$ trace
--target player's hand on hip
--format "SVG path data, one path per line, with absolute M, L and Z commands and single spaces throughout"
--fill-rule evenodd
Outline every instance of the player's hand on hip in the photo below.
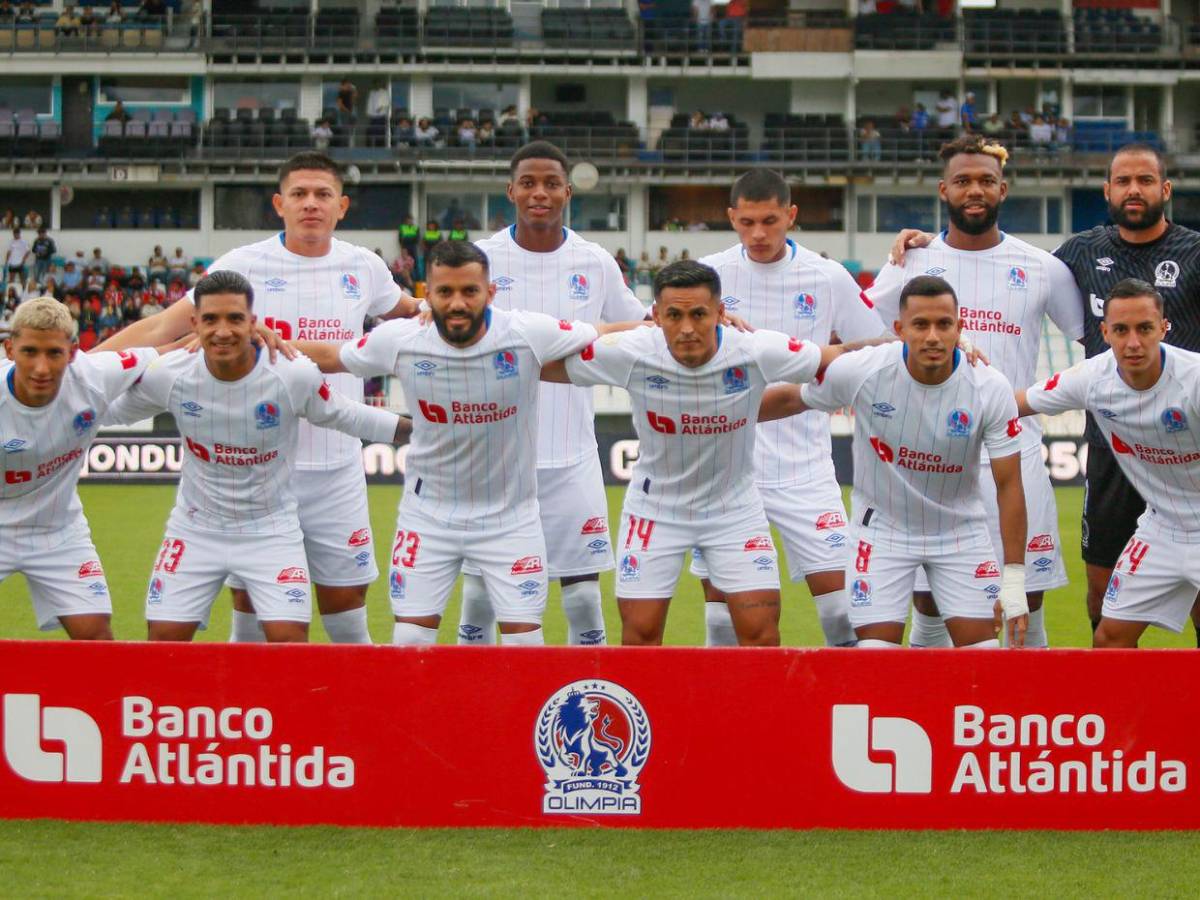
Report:
M 265 347 L 269 354 L 269 358 L 272 363 L 276 362 L 278 353 L 282 353 L 285 358 L 291 360 L 296 358 L 300 353 L 289 344 L 274 330 L 260 323 L 255 323 L 255 333 L 252 338 L 255 345 L 259 347 Z
M 889 252 L 889 263 L 902 266 L 906 250 L 925 247 L 933 241 L 933 235 L 917 229 L 903 229 L 897 236 Z

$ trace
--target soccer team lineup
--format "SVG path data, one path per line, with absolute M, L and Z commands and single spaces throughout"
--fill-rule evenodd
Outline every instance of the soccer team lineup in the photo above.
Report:
M 1163 216 L 1172 189 L 1159 152 L 1144 144 L 1122 146 L 1111 158 L 1103 189 L 1113 224 L 1074 235 L 1051 254 L 1002 231 L 1006 152 L 999 144 L 969 133 L 942 146 L 939 191 L 950 221 L 939 236 L 905 230 L 865 291 L 842 266 L 790 237 L 797 214 L 786 179 L 768 168 L 749 169 L 732 183 L 728 215 L 739 240 L 722 253 L 668 264 L 655 274 L 649 309 L 630 291 L 613 256 L 562 224 L 571 189 L 566 156 L 539 140 L 512 155 L 508 188 L 517 224 L 476 242 L 445 240 L 428 252 L 424 301 L 402 291 L 379 256 L 333 235 L 348 206 L 339 165 L 322 152 L 302 151 L 282 165 L 274 205 L 284 230 L 220 256 L 184 298 L 83 353 L 70 311 L 50 296 L 25 300 L 15 311 L 0 362 L 0 579 L 23 573 L 38 627 L 77 639 L 112 639 L 112 598 L 77 490 L 83 460 L 101 428 L 172 414 L 183 446 L 179 485 L 144 595 L 149 640 L 192 641 L 228 584 L 233 595 L 232 641 L 307 642 L 315 606 L 333 643 L 368 643 L 367 587 L 385 577 L 395 645 L 433 645 L 461 576 L 460 644 L 540 645 L 550 581 L 558 580 L 570 645 L 661 645 L 680 578 L 702 580 L 706 646 L 779 646 L 782 578 L 806 583 L 828 647 L 1046 648 L 1043 595 L 1069 583 L 1055 495 L 1042 455 L 1041 415 L 1086 411 L 1088 456 L 1082 530 L 1086 601 L 1095 647 L 1135 647 L 1149 625 L 1179 633 L 1190 620 L 1200 584 L 1200 434 L 1199 236 Z M 627 390 L 639 447 L 619 519 L 611 524 L 596 441 L 593 388 Z M 362 442 L 409 443 L 390 559 L 380 568 L 373 552 Z M 1046 316 L 1087 354 L 1082 362 L 1039 381 L 1036 368 Z M 832 464 L 830 415 L 843 411 L 853 420 L 853 485 L 847 509 Z M 363 403 L 363 378 L 394 377 L 412 417 Z M 265 321 L 320 321 L 344 341 L 286 340 Z M 606 632 L 599 574 L 614 571 L 621 635 Z

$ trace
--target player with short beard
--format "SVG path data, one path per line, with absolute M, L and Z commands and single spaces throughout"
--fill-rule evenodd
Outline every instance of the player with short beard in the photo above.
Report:
M 920 274 L 937 274 L 956 288 L 964 325 L 963 333 L 1012 384 L 1028 384 L 1035 376 L 1046 314 L 1070 340 L 1079 340 L 1083 334 L 1083 317 L 1069 269 L 1050 254 L 1000 230 L 998 220 L 1009 188 L 1003 174 L 1007 154 L 1002 146 L 972 133 L 945 144 L 939 152 L 945 168 L 937 190 L 949 213 L 949 227 L 925 248 L 910 250 L 899 265 L 882 265 L 875 283 L 867 292 L 885 321 L 899 320 L 898 298 L 906 282 Z M 1054 492 L 1043 462 L 1040 421 L 1028 422 L 1020 439 L 1022 470 L 1029 529 L 1025 545 L 1025 581 L 1030 612 L 1026 646 L 1047 647 L 1042 604 L 1045 591 L 1067 584 Z M 910 643 L 914 646 L 949 646 L 950 642 L 923 574 L 918 572 Z M 1002 550 L 995 488 L 985 459 L 979 475 L 996 553 Z

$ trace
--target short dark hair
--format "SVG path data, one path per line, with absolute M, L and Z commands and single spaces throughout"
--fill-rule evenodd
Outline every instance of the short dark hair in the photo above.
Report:
M 1007 160 L 1008 151 L 1002 144 L 977 133 L 966 133 L 943 144 L 939 150 L 939 158 L 946 164 L 957 155 L 985 155 L 996 159 L 1003 170 Z
M 210 273 L 198 281 L 193 290 L 193 305 L 199 311 L 201 299 L 205 296 L 220 294 L 240 294 L 245 296 L 248 308 L 253 309 L 254 292 L 251 283 L 244 276 L 237 272 L 229 270 L 220 270 Z
M 662 268 L 654 278 L 652 289 L 655 301 L 659 300 L 664 289 L 671 288 L 708 287 L 714 299 L 721 296 L 721 284 L 719 275 L 716 270 L 709 266 L 694 260 L 678 260 Z
M 1165 306 L 1163 296 L 1149 283 L 1143 280 L 1134 278 L 1127 278 L 1116 283 L 1110 290 L 1106 296 L 1103 305 L 1103 312 L 1106 316 L 1111 301 L 1119 299 L 1128 299 L 1145 297 L 1153 300 L 1159 313 L 1163 314 Z
M 277 183 L 281 186 L 287 177 L 295 171 L 306 170 L 313 170 L 324 171 L 334 175 L 340 187 L 344 182 L 344 176 L 341 166 L 328 155 L 322 152 L 310 150 L 300 152 L 289 158 L 279 169 Z
M 730 207 L 736 207 L 740 199 L 756 202 L 775 200 L 782 206 L 787 207 L 791 205 L 791 198 L 789 184 L 779 172 L 768 168 L 756 168 L 746 172 L 735 181 L 730 191 Z
M 473 263 L 477 263 L 482 267 L 485 277 L 489 271 L 489 265 L 487 255 L 473 243 L 468 241 L 448 240 L 443 240 L 434 245 L 428 256 L 427 266 L 430 271 L 434 265 L 452 268 L 460 268 Z
M 913 278 L 906 282 L 901 291 L 899 299 L 899 308 L 902 312 L 907 306 L 908 298 L 912 296 L 929 297 L 936 297 L 944 295 L 950 295 L 954 301 L 956 311 L 958 306 L 957 296 L 952 286 L 945 279 L 936 276 L 922 275 Z
M 1124 145 L 1117 149 L 1109 163 L 1106 172 L 1106 182 L 1111 180 L 1113 164 L 1118 156 L 1125 154 L 1146 154 L 1154 157 L 1157 164 L 1160 179 L 1166 180 L 1166 164 L 1164 156 L 1160 149 L 1150 143 L 1140 142 L 1133 142 Z
M 559 163 L 566 175 L 569 171 L 569 162 L 563 151 L 555 145 L 547 141 L 537 140 L 526 144 L 517 150 L 510 159 L 510 176 L 515 176 L 518 167 L 521 162 L 528 159 L 542 159 L 551 160 Z

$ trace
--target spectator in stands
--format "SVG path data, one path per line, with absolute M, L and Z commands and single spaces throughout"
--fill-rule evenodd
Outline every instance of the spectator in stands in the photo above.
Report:
M 652 283 L 656 271 L 650 258 L 648 251 L 642 251 L 634 272 L 634 279 L 636 284 L 641 285 L 648 285 Z
M 5 212 L 3 217 L 0 221 L 0 227 L 7 232 L 21 225 L 20 221 L 13 209 L 9 208 Z
M 105 23 L 111 25 L 120 25 L 124 18 L 124 13 L 119 0 L 113 0 L 105 17 Z
M 74 260 L 68 260 L 65 264 L 62 280 L 62 285 L 65 290 L 71 291 L 78 290 L 83 280 L 83 276 Z
M 169 268 L 169 263 L 162 250 L 161 245 L 155 245 L 151 256 L 148 261 L 147 271 L 151 279 L 157 278 L 166 279 Z
M 126 280 L 125 285 L 130 291 L 137 292 L 143 291 L 146 287 L 147 281 L 144 273 L 140 267 L 134 266 Z M 109 274 L 115 275 L 117 274 L 113 272 Z
M 1054 138 L 1053 126 L 1043 118 L 1041 114 L 1036 114 L 1029 128 L 1029 142 L 1032 147 L 1039 155 L 1051 150 Z
M 710 43 L 712 8 L 712 0 L 691 0 L 691 13 L 692 23 L 698 49 L 705 51 L 709 49 Z
M 57 19 L 55 25 L 57 33 L 62 36 L 78 36 L 82 25 L 82 21 L 76 10 L 75 5 L 67 5 Z
M 406 251 L 415 258 L 419 251 L 420 237 L 419 227 L 415 223 L 415 217 L 410 213 L 406 213 L 403 218 L 398 228 L 398 243 L 402 250 Z
M 490 121 L 483 121 L 479 126 L 477 137 L 477 143 L 479 147 L 490 148 L 495 146 L 495 134 L 493 126 Z
M 122 323 L 121 316 L 117 306 L 107 299 L 103 304 L 96 321 L 97 328 L 100 333 L 101 337 L 119 328 Z
M 25 281 L 21 296 L 23 301 L 35 298 L 42 295 L 42 285 L 31 275 Z
M 975 94 L 972 92 L 968 92 L 962 105 L 960 113 L 961 119 L 961 126 L 964 131 L 970 133 L 976 131 L 978 126 L 976 109 Z
M 657 261 L 655 261 L 655 273 L 656 275 L 658 270 L 664 267 L 673 261 L 669 254 L 668 248 L 664 245 L 660 245 Z
M 92 269 L 99 268 L 103 274 L 107 274 L 110 268 L 109 262 L 102 254 L 101 248 L 95 246 L 92 258 L 89 262 L 89 265 Z
M 37 228 L 37 236 L 31 248 L 34 259 L 34 277 L 39 283 L 44 281 L 50 269 L 54 255 L 57 253 L 57 246 L 53 239 L 48 236 L 46 227 L 43 225 Z
M 690 116 L 688 128 L 694 130 L 707 130 L 709 127 L 708 118 L 702 110 L 695 110 Z
M 729 121 L 723 112 L 715 112 L 708 118 L 707 125 L 708 129 L 715 131 L 728 131 L 730 127 Z
M 11 4 L 11 0 L 0 0 L 0 23 L 12 23 L 15 19 L 15 11 Z
M 724 52 L 735 53 L 739 52 L 741 48 L 743 30 L 750 0 L 731 0 L 724 6 L 724 13 L 717 23 L 717 49 Z
M 93 324 L 88 324 L 80 328 L 77 339 L 79 348 L 82 352 L 86 353 L 96 346 L 99 340 Z
M 61 299 L 63 292 L 62 287 L 54 277 L 47 277 L 42 287 L 42 293 L 47 296 L 52 296 L 57 299 Z
M 89 36 L 93 36 L 98 32 L 99 24 L 94 9 L 88 6 L 83 9 L 80 19 L 81 29 Z
M 391 106 L 390 95 L 387 85 L 383 82 L 376 82 L 368 94 L 366 109 L 368 119 L 367 136 L 368 146 L 384 146 L 386 142 L 387 124 Z
M 90 270 L 84 281 L 84 289 L 85 293 L 90 292 L 100 293 L 104 290 L 107 280 L 103 270 L 98 266 L 93 266 Z
M 161 19 L 165 17 L 167 12 L 167 8 L 165 0 L 141 0 L 137 9 L 134 15 L 136 19 L 145 20 Z
M 20 286 L 26 275 L 25 269 L 30 252 L 29 244 L 22 238 L 20 227 L 14 227 L 12 233 L 12 240 L 9 246 L 5 264 L 5 271 L 6 281 Z
M 393 146 L 398 147 L 411 147 L 417 144 L 415 132 L 411 118 L 402 115 L 398 120 L 394 128 L 392 140 Z
M 123 124 L 127 123 L 131 118 L 129 114 L 126 110 L 121 100 L 117 100 L 115 105 L 105 118 L 105 121 L 119 121 Z
M 943 90 L 935 106 L 937 125 L 940 129 L 947 130 L 954 129 L 959 120 L 959 106 L 950 90 Z
M 1069 120 L 1061 116 L 1054 119 L 1054 142 L 1056 149 L 1060 150 L 1069 149 L 1071 144 L 1071 132 Z
M 1032 124 L 1036 112 L 1035 108 L 1032 104 L 1028 106 L 1019 114 L 1021 119 L 1027 128 Z
M 474 149 L 477 142 L 477 131 L 473 119 L 467 118 L 462 121 L 458 126 L 457 133 L 457 142 L 459 146 Z
M 356 119 L 356 113 L 358 94 L 356 86 L 347 78 L 342 78 L 336 96 L 336 108 L 337 124 L 352 126 Z
M 311 134 L 314 148 L 323 151 L 328 148 L 333 137 L 333 132 L 327 119 L 318 119 L 311 130 Z
M 31 0 L 27 0 L 21 3 L 16 16 L 16 24 L 36 24 L 37 20 L 37 13 Z
M 629 259 L 624 249 L 619 247 L 614 256 L 626 285 L 632 287 L 634 282 L 635 266 L 632 260 Z
M 504 126 L 512 123 L 519 126 L 523 124 L 515 105 L 510 105 L 502 111 L 498 122 L 499 126 Z
M 1006 124 L 1003 120 L 998 112 L 994 112 L 986 118 L 980 126 L 982 133 L 989 137 L 996 138 L 1005 130 Z
M 865 119 L 860 128 L 858 134 L 861 155 L 864 160 L 873 161 L 880 161 L 882 154 L 881 134 L 872 119 Z
M 1021 114 L 1018 110 L 1013 110 L 1006 124 L 1007 129 L 1010 133 L 1010 140 L 1015 140 L 1020 137 L 1023 137 L 1027 131 L 1028 127 Z
M 131 294 L 126 293 L 118 296 L 122 325 L 127 325 L 140 320 L 140 303 L 138 298 Z
M 168 261 L 168 278 L 173 281 L 177 280 L 182 281 L 186 279 L 188 267 L 188 261 L 181 247 L 175 247 L 174 254 Z
M 915 103 L 915 106 L 911 117 L 910 124 L 913 131 L 923 131 L 927 129 L 929 125 L 929 115 L 927 110 L 923 103 Z
M 698 220 L 687 223 L 686 230 L 690 232 L 700 232 L 709 230 L 708 223 L 702 220 Z
M 22 223 L 23 228 L 35 231 L 43 226 L 44 222 L 42 215 L 32 208 L 24 216 Z
M 18 284 L 8 284 L 5 289 L 4 294 L 4 305 L 6 309 L 15 309 L 22 301 L 21 290 Z
M 401 246 L 399 254 L 393 261 L 390 268 L 394 282 L 410 294 L 415 291 L 414 271 L 416 266 L 416 259 L 406 246 Z
M 689 250 L 685 248 L 681 250 L 678 258 L 681 260 L 685 260 L 690 259 L 690 255 Z
M 427 147 L 432 147 L 437 145 L 440 134 L 439 130 L 433 125 L 429 118 L 423 117 L 418 120 L 414 130 L 414 135 L 418 146 Z
M 190 289 L 206 276 L 206 271 L 205 267 L 202 262 L 197 261 L 189 272 L 187 278 L 187 284 Z
M 162 312 L 164 308 L 161 304 L 158 298 L 151 294 L 148 299 L 143 301 L 140 310 L 139 317 L 144 319 Z

